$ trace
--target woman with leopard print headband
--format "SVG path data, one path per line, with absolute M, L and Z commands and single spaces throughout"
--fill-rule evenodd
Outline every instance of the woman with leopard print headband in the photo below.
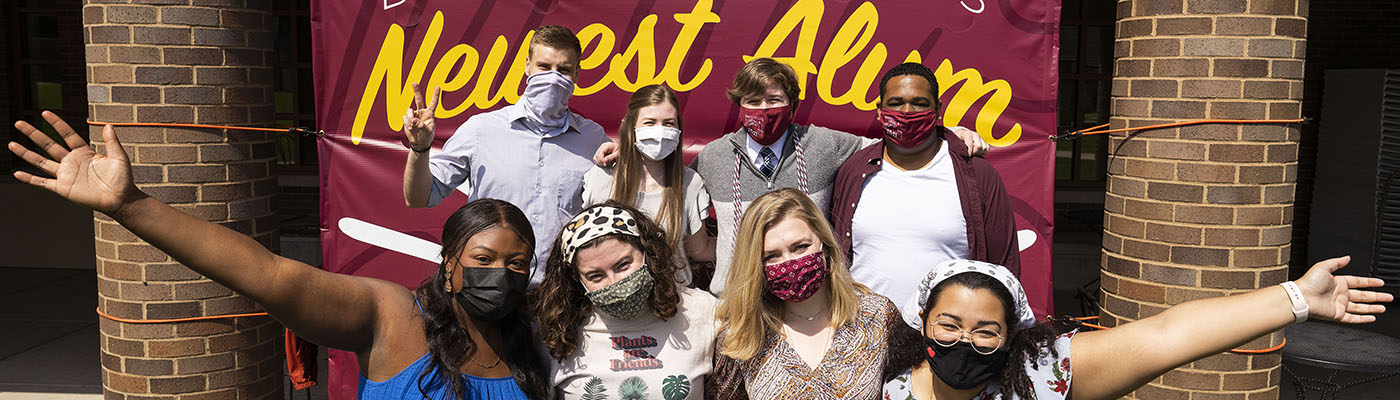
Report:
M 585 209 L 562 228 L 546 266 L 546 276 L 534 296 L 539 335 L 551 359 L 551 388 L 555 396 L 568 399 L 597 398 L 597 394 L 610 393 L 622 398 L 700 399 L 710 371 L 715 330 L 713 320 L 716 299 L 706 292 L 677 285 L 674 279 L 673 245 L 661 227 L 634 208 L 610 201 Z

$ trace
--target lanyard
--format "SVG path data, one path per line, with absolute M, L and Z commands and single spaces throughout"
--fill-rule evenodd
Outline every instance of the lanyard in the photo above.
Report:
M 741 202 L 742 191 L 740 181 L 740 171 L 743 159 L 740 151 L 736 151 L 733 178 L 733 225 L 736 232 L 731 240 L 736 240 L 738 227 L 742 217 Z M 809 193 L 808 187 L 807 170 L 804 155 L 803 135 L 793 136 L 795 146 L 794 155 L 796 159 L 799 189 L 805 194 Z M 769 188 L 771 188 L 773 180 L 777 177 L 778 169 L 775 168 L 773 177 L 768 177 Z M 778 166 L 781 167 L 781 159 L 779 159 Z M 734 246 L 731 241 L 731 252 Z

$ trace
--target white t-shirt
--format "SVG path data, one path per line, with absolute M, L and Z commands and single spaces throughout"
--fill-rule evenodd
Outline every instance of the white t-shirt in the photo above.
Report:
M 871 288 L 876 293 L 891 299 L 907 299 L 915 295 L 922 280 L 935 266 L 944 261 L 969 258 L 967 231 L 953 166 L 946 145 L 941 145 L 930 164 L 921 169 L 905 171 L 884 162 L 880 170 L 867 179 L 852 221 L 852 259 L 851 274 L 855 280 Z M 918 311 L 900 309 L 901 313 L 917 315 Z M 902 300 L 895 305 L 903 306 Z
M 604 394 L 611 399 L 643 398 L 673 400 L 703 398 L 705 380 L 712 370 L 715 334 L 714 311 L 717 301 L 713 295 L 697 289 L 679 287 L 680 300 L 676 315 L 664 322 L 652 315 L 649 308 L 642 310 L 642 314 L 630 321 L 613 319 L 596 311 L 581 329 L 583 337 L 573 356 L 562 363 L 551 359 L 551 387 L 566 399 L 599 398 L 597 394 Z
M 675 243 L 673 248 L 676 265 L 676 282 L 682 286 L 687 286 L 691 283 L 692 275 L 683 242 L 684 238 L 704 228 L 703 223 L 711 203 L 708 193 L 704 189 L 704 180 L 691 169 L 687 167 L 683 168 L 684 194 L 681 242 Z M 612 168 L 602 168 L 595 166 L 584 175 L 582 195 L 584 207 L 610 200 L 614 186 Z M 639 192 L 634 203 L 635 207 L 654 220 L 662 205 L 664 198 L 664 191 L 659 190 L 652 192 Z

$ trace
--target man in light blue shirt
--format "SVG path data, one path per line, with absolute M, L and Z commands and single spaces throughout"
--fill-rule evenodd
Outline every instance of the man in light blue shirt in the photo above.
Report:
M 542 26 L 536 30 L 530 44 L 526 68 L 526 87 L 520 102 L 495 111 L 474 115 L 458 127 L 439 152 L 431 149 L 435 125 L 433 114 L 441 93 L 436 87 L 432 100 L 425 106 L 415 86 L 416 106 L 403 119 L 411 150 L 406 163 L 403 188 L 407 206 L 417 208 L 435 206 L 461 185 L 466 184 L 469 198 L 496 198 L 512 203 L 521 209 L 531 221 L 536 240 L 531 287 L 543 279 L 545 264 L 560 228 L 581 209 L 582 176 L 593 164 L 590 158 L 601 143 L 609 141 L 600 125 L 568 110 L 567 102 L 573 91 L 581 52 L 579 41 L 566 27 Z

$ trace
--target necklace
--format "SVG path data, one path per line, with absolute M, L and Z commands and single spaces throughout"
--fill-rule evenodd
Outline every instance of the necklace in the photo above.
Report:
M 805 316 L 792 311 L 788 309 L 787 313 L 796 317 L 804 319 L 807 321 L 814 321 L 817 316 L 822 315 L 822 311 L 818 311 L 818 312 L 810 316 Z
M 490 369 L 498 365 L 503 359 L 497 354 L 497 360 L 489 365 L 483 364 L 476 361 L 474 356 L 470 359 L 472 363 L 484 368 Z

